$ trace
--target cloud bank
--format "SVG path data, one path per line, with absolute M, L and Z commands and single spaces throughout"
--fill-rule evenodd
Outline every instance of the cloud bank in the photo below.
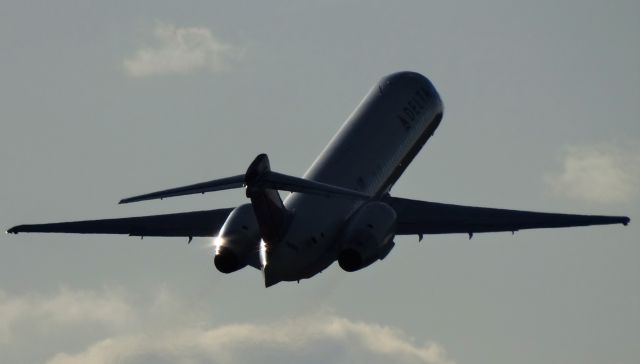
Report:
M 630 147 L 623 147 L 607 144 L 588 146 L 572 146 L 567 148 L 562 158 L 562 169 L 547 176 L 545 180 L 547 184 L 554 193 L 576 200 L 593 203 L 617 203 L 626 202 L 637 196 L 640 179 L 640 153 L 637 149 Z
M 452 364 L 444 349 L 436 343 L 430 342 L 419 343 L 399 330 L 379 324 L 355 321 L 333 314 L 320 314 L 264 323 L 234 323 L 212 326 L 205 314 L 194 313 L 194 307 L 166 290 L 160 290 L 151 301 L 136 304 L 122 291 L 106 289 L 100 292 L 62 290 L 50 295 L 33 295 L 13 296 L 0 291 L 0 321 L 4 339 L 0 343 L 0 362 L 26 362 L 25 357 L 21 356 L 20 347 L 36 352 L 37 361 L 51 364 L 102 363 L 265 363 L 300 362 L 323 363 L 329 362 L 406 363 Z M 102 333 L 99 337 L 87 337 L 84 332 L 94 332 L 99 327 Z M 39 345 L 59 336 L 67 338 L 62 341 L 53 340 L 55 345 Z
M 243 53 L 240 48 L 223 42 L 216 38 L 208 28 L 202 27 L 177 27 L 173 25 L 164 23 L 157 23 L 153 31 L 155 45 L 146 45 L 137 50 L 133 55 L 123 61 L 124 70 L 130 75 L 136 77 L 143 77 L 156 75 L 185 74 L 197 71 L 219 72 L 225 70 L 231 62 L 239 60 Z

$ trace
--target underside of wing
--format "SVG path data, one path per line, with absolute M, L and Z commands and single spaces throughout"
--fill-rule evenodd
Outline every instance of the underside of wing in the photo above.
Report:
M 233 208 L 220 209 L 148 216 L 67 222 L 15 226 L 6 232 L 15 234 L 25 232 L 52 233 L 106 234 L 125 234 L 133 236 L 166 236 L 197 237 L 216 236 L 220 228 Z
M 580 215 L 536 212 L 454 205 L 398 198 L 389 198 L 388 202 L 397 212 L 397 235 L 421 234 L 472 233 L 489 232 L 514 231 L 523 229 L 568 227 L 611 224 L 629 224 L 630 218 L 623 216 L 612 216 Z

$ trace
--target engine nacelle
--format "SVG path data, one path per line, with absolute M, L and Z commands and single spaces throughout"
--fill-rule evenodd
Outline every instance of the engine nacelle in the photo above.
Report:
M 383 259 L 395 245 L 392 240 L 395 233 L 395 228 L 397 215 L 394 209 L 385 203 L 376 201 L 368 203 L 357 211 L 350 219 L 342 236 L 341 243 L 341 249 L 338 255 L 338 262 L 341 268 L 346 271 L 351 272 L 364 268 L 379 259 Z
M 214 242 L 215 246 L 215 252 L 214 263 L 217 269 L 223 273 L 230 273 L 238 270 L 244 267 L 252 260 L 259 261 L 259 254 L 260 236 L 258 226 L 253 209 L 251 204 L 244 204 L 234 209 L 227 218 Z

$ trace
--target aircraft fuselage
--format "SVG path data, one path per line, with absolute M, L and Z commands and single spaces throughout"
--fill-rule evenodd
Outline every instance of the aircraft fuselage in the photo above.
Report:
M 315 181 L 359 191 L 372 196 L 374 200 L 383 198 L 438 126 L 442 117 L 443 105 L 439 95 L 429 80 L 420 74 L 411 72 L 399 72 L 383 78 L 372 88 L 339 130 L 303 177 Z M 281 281 L 293 281 L 312 277 L 336 261 L 342 232 L 347 221 L 367 201 L 352 199 L 328 197 L 293 192 L 283 201 L 287 210 L 292 212 L 292 218 L 282 241 L 268 245 L 266 253 L 265 282 L 268 286 Z

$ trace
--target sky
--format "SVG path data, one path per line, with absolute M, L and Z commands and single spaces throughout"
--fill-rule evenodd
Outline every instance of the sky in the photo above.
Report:
M 312 279 L 265 288 L 260 271 L 249 268 L 226 276 L 213 268 L 209 239 L 149 238 L 25 234 L 0 236 L 0 363 L 192 363 L 369 362 L 486 364 L 593 363 L 631 364 L 640 362 L 640 231 L 636 222 L 640 212 L 640 30 L 638 1 L 327 1 L 319 2 L 19 1 L 0 2 L 0 225 L 5 229 L 18 224 L 143 215 L 236 206 L 247 201 L 240 190 L 118 206 L 121 197 L 242 173 L 257 153 L 268 153 L 274 171 L 301 176 L 375 81 L 400 69 L 421 72 L 431 79 L 446 105 L 443 123 L 392 190 L 394 196 L 470 205 L 543 211 L 631 216 L 631 225 L 523 231 L 515 233 L 435 236 L 396 238 L 396 246 L 386 259 L 356 273 L 343 272 L 336 264 Z

